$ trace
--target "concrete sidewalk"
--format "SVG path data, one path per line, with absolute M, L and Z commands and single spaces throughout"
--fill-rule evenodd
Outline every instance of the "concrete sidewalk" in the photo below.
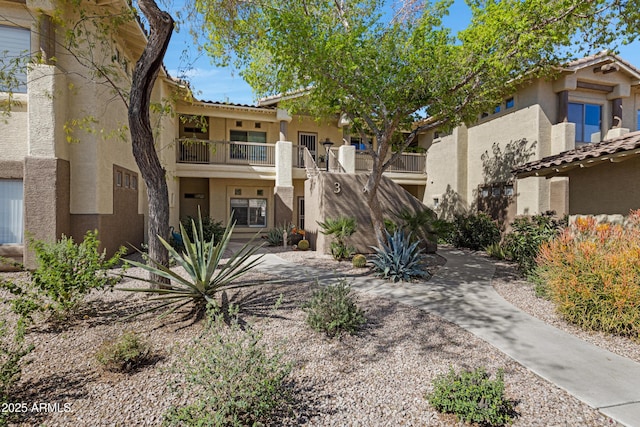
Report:
M 452 249 L 443 249 L 438 252 L 447 259 L 447 263 L 426 283 L 392 283 L 368 277 L 347 277 L 354 289 L 388 298 L 419 308 L 447 319 L 486 341 L 532 371 L 618 422 L 629 427 L 640 427 L 640 363 L 616 355 L 559 330 L 519 310 L 504 300 L 490 285 L 495 269 L 494 264 L 483 258 Z M 336 279 L 345 276 L 338 273 L 302 266 L 286 261 L 274 254 L 267 253 L 257 269 L 283 277 L 300 277 L 317 278 L 320 284 L 334 284 Z

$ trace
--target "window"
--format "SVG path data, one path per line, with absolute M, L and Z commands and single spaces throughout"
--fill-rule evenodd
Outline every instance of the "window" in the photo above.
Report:
M 482 188 L 481 193 L 481 194 L 483 198 L 487 198 L 489 195 L 489 188 L 485 187 L 486 188 Z
M 505 185 L 504 188 L 504 195 L 507 196 L 513 196 L 514 194 L 514 189 L 513 185 Z
M 636 129 L 640 131 L 640 110 L 637 110 L 637 125 Z
M 231 159 L 238 159 L 256 161 L 262 161 L 266 160 L 266 148 L 247 145 L 232 145 L 230 148 L 230 155 Z M 266 143 L 266 132 L 257 132 L 232 130 L 230 133 L 230 141 L 235 142 Z
M 22 180 L 0 180 L 0 244 L 18 244 L 23 243 L 23 184 Z
M 129 188 L 130 186 L 130 176 L 129 174 L 125 174 L 125 188 Z
M 493 113 L 496 114 L 500 112 L 501 110 L 501 105 L 496 105 L 498 106 L 495 106 Z
M 351 137 L 350 140 L 350 145 L 355 146 L 356 150 L 361 151 L 367 150 L 365 145 L 359 137 Z
M 117 171 L 116 174 L 116 186 L 121 187 L 122 187 L 122 173 L 121 171 Z
M 236 221 L 236 225 L 240 227 L 266 227 L 267 223 L 266 218 L 267 199 L 236 199 L 232 198 L 230 201 L 232 215 L 232 219 Z
M 492 196 L 495 197 L 500 197 L 501 193 L 501 188 L 499 187 L 493 187 L 492 190 Z
M 27 87 L 26 61 L 28 58 L 30 50 L 30 30 L 21 28 L 4 26 L 0 26 L 0 57 L 0 69 L 14 75 L 14 80 L 5 82 L 7 85 L 0 85 L 0 91 L 11 91 L 17 93 L 27 93 Z M 16 60 L 21 66 L 17 69 L 15 68 Z
M 569 103 L 568 116 L 568 121 L 576 124 L 575 138 L 575 142 L 591 142 L 591 135 L 601 131 L 601 105 L 593 104 Z
M 505 105 L 506 109 L 509 109 L 514 107 L 515 105 L 515 101 L 513 97 L 511 97 L 505 101 Z
M 439 203 L 440 205 L 439 198 L 433 198 L 433 205 L 434 209 L 440 208 L 439 207 Z
M 137 176 L 132 176 L 131 181 L 131 188 L 135 190 L 135 188 L 136 190 L 138 185 L 137 182 Z

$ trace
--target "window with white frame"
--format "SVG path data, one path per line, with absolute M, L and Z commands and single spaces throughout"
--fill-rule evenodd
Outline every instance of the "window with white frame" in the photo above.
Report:
M 30 45 L 30 30 L 16 27 L 4 26 L 0 25 L 0 69 L 4 73 L 8 73 L 10 79 L 5 79 L 0 86 L 0 92 L 27 93 L 27 82 L 26 63 L 29 59 Z
M 266 227 L 267 223 L 267 199 L 245 199 L 233 198 L 229 200 L 232 214 L 232 219 L 236 222 L 236 226 L 241 227 Z
M 592 142 L 592 135 L 601 132 L 602 112 L 602 106 L 597 104 L 577 103 L 569 103 L 568 114 L 568 121 L 574 123 L 575 123 L 575 142 Z
M 23 180 L 14 180 L 2 179 L 0 182 L 0 244 L 18 244 L 23 243 Z

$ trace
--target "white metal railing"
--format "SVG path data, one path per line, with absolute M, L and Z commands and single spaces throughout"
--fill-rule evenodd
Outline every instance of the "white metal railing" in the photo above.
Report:
M 426 154 L 422 153 L 403 153 L 385 170 L 389 172 L 412 173 L 426 173 Z M 373 165 L 373 160 L 370 154 L 366 151 L 356 151 L 356 171 L 370 171 Z
M 307 177 L 311 178 L 318 175 L 320 171 L 313 157 L 313 156 L 307 148 L 308 147 L 301 146 L 300 150 L 301 149 L 303 153 L 304 161 L 304 167 L 306 171 Z
M 177 163 L 205 164 L 219 164 L 252 165 L 275 166 L 275 144 L 229 141 L 215 141 L 191 139 L 179 139 L 177 144 Z

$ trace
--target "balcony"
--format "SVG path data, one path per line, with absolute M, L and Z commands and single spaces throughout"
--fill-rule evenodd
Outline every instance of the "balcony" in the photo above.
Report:
M 275 167 L 275 144 L 227 141 L 211 141 L 188 139 L 178 139 L 176 159 L 177 163 L 198 164 L 250 165 L 251 166 L 268 166 Z
M 183 164 L 199 164 L 249 166 L 275 167 L 276 151 L 276 144 L 233 141 L 217 141 L 190 139 L 178 139 L 176 146 L 176 162 Z M 426 154 L 420 153 L 402 153 L 385 172 L 415 174 L 426 174 Z M 325 156 L 321 155 L 316 157 L 314 152 L 309 152 L 305 146 L 293 145 L 292 152 L 291 167 L 297 169 L 305 169 L 305 159 L 308 166 L 315 162 L 322 171 L 325 166 Z M 355 160 L 355 172 L 367 172 L 371 170 L 372 164 L 372 159 L 366 151 L 356 151 Z M 338 148 L 331 148 L 331 171 L 340 172 L 345 170 L 338 163 Z
M 402 153 L 386 170 L 386 172 L 401 173 L 426 174 L 426 154 L 422 153 Z M 370 171 L 372 167 L 373 161 L 370 155 L 365 151 L 357 151 L 356 154 L 355 167 L 357 172 L 363 172 Z

